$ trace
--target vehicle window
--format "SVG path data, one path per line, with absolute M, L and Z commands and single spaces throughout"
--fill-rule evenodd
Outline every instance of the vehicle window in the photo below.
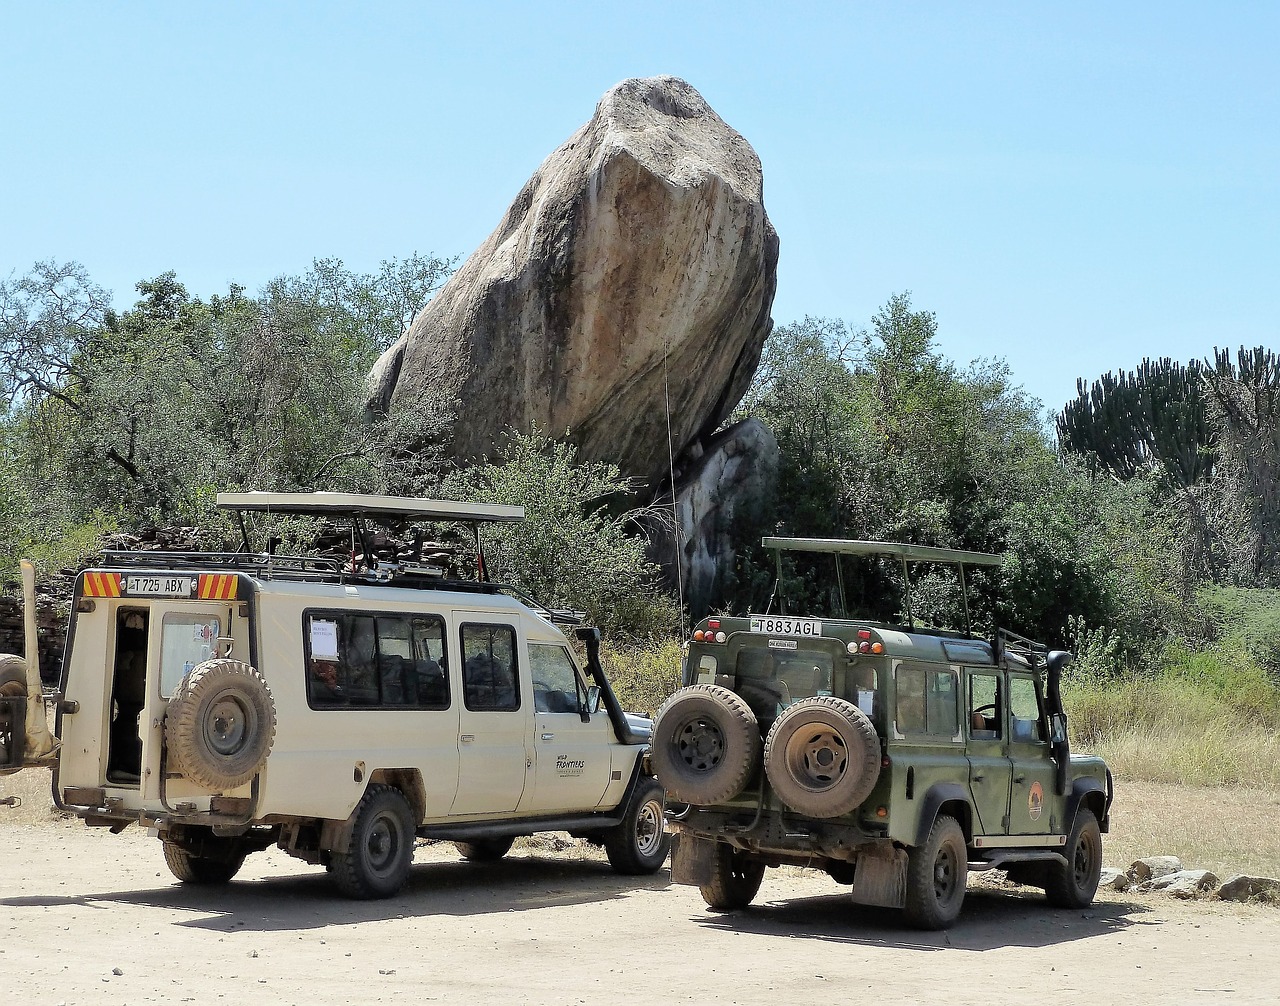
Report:
M 561 645 L 530 643 L 529 654 L 535 709 L 541 712 L 568 713 L 577 714 L 583 707 L 585 696 L 568 651 Z
M 896 727 L 900 734 L 921 733 L 950 738 L 958 733 L 956 674 L 948 668 L 933 668 L 901 663 L 896 670 Z
M 1002 725 L 1003 721 L 1000 698 L 999 678 L 994 674 L 971 673 L 969 677 L 968 711 L 970 722 L 970 737 L 977 740 L 987 740 L 1000 739 L 1003 735 Z
M 511 626 L 469 624 L 461 626 L 464 700 L 467 709 L 475 711 L 505 711 L 518 709 L 520 705 L 516 661 L 515 629 Z
M 436 616 L 410 616 L 341 612 L 308 612 L 304 617 L 308 698 L 311 708 L 383 708 L 444 709 L 449 707 L 449 691 L 445 669 L 444 620 Z
M 772 692 L 784 706 L 797 698 L 832 693 L 833 657 L 826 651 L 801 649 L 786 651 L 774 651 L 757 648 L 743 648 L 737 656 L 736 671 L 740 686 L 755 686 Z
M 1010 675 L 1009 681 L 1009 700 L 1011 719 L 1011 739 L 1015 741 L 1030 742 L 1044 742 L 1044 737 L 1040 712 L 1040 707 L 1033 678 Z
M 216 615 L 207 614 L 170 612 L 163 615 L 160 676 L 161 695 L 169 697 L 185 675 L 198 664 L 215 656 L 217 639 L 221 633 L 220 620 Z

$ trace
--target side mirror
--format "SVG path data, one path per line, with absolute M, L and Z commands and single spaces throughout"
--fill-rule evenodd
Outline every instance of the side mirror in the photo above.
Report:
M 1059 744 L 1064 743 L 1067 739 L 1066 720 L 1062 714 L 1054 714 L 1050 719 L 1050 731 L 1051 735 L 1050 739 L 1052 744 Z
M 593 715 L 599 712 L 601 699 L 601 688 L 597 685 L 592 685 L 587 687 L 586 700 L 586 711 L 587 715 Z

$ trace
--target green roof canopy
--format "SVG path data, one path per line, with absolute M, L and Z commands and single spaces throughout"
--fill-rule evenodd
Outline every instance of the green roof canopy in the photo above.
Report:
M 777 537 L 765 536 L 762 540 L 762 546 L 783 551 L 803 551 L 845 554 L 890 556 L 909 561 L 925 561 L 970 565 L 1001 566 L 1002 558 L 995 554 L 892 542 L 882 542 L 836 539 Z

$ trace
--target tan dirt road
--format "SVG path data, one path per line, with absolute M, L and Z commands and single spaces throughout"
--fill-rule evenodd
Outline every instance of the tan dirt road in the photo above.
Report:
M 0 999 L 24 1006 L 92 1003 L 305 1004 L 401 1002 L 492 1003 L 949 1003 L 1270 1003 L 1280 1002 L 1280 975 L 1274 965 L 1280 940 L 1280 910 L 1261 907 L 1179 903 L 1159 896 L 1104 900 L 1085 912 L 1050 910 L 1032 892 L 972 885 L 964 916 L 949 933 L 919 933 L 903 928 L 894 912 L 856 907 L 826 877 L 803 871 L 769 871 L 755 907 L 723 916 L 708 912 L 695 889 L 671 886 L 666 872 L 639 880 L 617 877 L 596 854 L 520 848 L 501 864 L 462 863 L 447 844 L 420 847 L 406 892 L 385 902 L 350 902 L 336 897 L 324 872 L 272 851 L 251 856 L 236 881 L 220 890 L 179 885 L 164 866 L 159 842 L 132 828 L 118 837 L 74 823 L 9 824 L 0 810 L 4 849 L 0 879 Z

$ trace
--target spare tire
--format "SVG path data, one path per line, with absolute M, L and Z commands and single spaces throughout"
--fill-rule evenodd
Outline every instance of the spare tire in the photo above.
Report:
M 698 805 L 711 805 L 721 803 L 739 794 L 759 761 L 761 745 L 760 731 L 755 715 L 745 701 L 732 691 L 716 685 L 694 685 L 680 689 L 665 702 L 656 716 L 651 744 L 655 774 L 665 790 L 677 801 Z
M 246 784 L 263 768 L 273 743 L 277 717 L 270 689 L 261 674 L 248 664 L 233 659 L 216 659 L 202 662 L 185 675 L 171 697 L 165 721 L 165 734 L 170 768 L 206 789 L 225 791 Z
M 776 720 L 764 745 L 765 774 L 778 797 L 796 812 L 812 818 L 833 818 L 849 813 L 866 799 L 876 784 L 880 768 L 880 744 L 874 726 L 864 711 L 846 700 L 828 695 L 801 699 L 787 708 Z
M 27 685 L 26 661 L 20 656 L 9 654 L 0 654 L 0 697 L 26 695 L 28 690 Z

